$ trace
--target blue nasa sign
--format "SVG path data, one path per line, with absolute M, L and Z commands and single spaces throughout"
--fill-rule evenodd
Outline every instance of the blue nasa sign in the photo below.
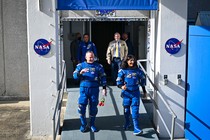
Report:
M 179 40 L 175 38 L 171 38 L 167 40 L 165 44 L 165 49 L 167 52 L 171 54 L 175 54 L 179 52 L 181 48 L 181 44 L 183 40 L 179 41 Z
M 34 44 L 34 49 L 37 54 L 41 55 L 45 55 L 49 53 L 51 49 L 51 42 L 46 41 L 48 40 L 42 39 L 38 39 Z

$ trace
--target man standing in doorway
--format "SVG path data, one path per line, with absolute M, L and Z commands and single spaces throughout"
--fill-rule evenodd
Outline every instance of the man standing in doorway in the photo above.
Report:
M 128 55 L 134 55 L 134 49 L 132 44 L 128 37 L 128 34 L 127 33 L 123 33 L 122 35 L 122 39 L 126 42 L 128 49 Z
M 117 31 L 114 35 L 114 40 L 110 42 L 107 50 L 106 57 L 107 63 L 111 65 L 112 73 L 111 72 L 113 85 L 116 85 L 116 80 L 118 71 L 120 68 L 121 63 L 123 59 L 127 56 L 128 52 L 128 48 L 125 41 L 121 40 L 120 39 L 120 35 Z
M 78 58 L 77 57 L 79 46 L 81 42 L 81 35 L 79 32 L 75 34 L 75 39 L 71 42 L 70 46 L 71 60 L 73 64 L 73 69 L 75 69 L 78 62 L 77 63 Z
M 93 52 L 95 57 L 94 56 L 95 60 L 98 58 L 97 54 L 97 50 L 95 44 L 93 42 L 89 41 L 89 34 L 85 33 L 83 36 L 83 40 L 80 44 L 80 46 L 78 52 L 78 59 L 79 63 L 81 63 L 85 61 L 85 58 L 86 52 L 91 51 Z

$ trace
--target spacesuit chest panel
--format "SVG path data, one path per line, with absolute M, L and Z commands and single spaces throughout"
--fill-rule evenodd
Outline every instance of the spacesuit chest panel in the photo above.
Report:
M 124 81 L 128 89 L 132 91 L 135 90 L 137 90 L 139 86 L 139 78 L 138 73 L 134 70 L 125 70 Z
M 94 64 L 87 64 L 83 67 L 89 70 L 83 74 L 83 79 L 81 80 L 94 81 L 98 81 L 98 74 L 99 76 L 97 68 Z

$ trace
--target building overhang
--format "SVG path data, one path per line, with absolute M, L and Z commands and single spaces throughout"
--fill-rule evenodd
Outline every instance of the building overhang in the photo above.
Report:
M 116 10 L 111 13 L 102 13 L 98 14 L 97 10 L 70 10 L 66 11 L 61 11 L 61 20 L 64 21 L 147 21 L 150 17 L 150 11 L 146 10 L 131 10 L 128 12 L 125 10 Z
M 57 10 L 157 10 L 158 8 L 158 0 L 57 0 Z

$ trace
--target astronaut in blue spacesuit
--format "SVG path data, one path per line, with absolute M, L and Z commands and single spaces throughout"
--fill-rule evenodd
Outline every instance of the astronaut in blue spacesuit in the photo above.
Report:
M 86 107 L 88 104 L 89 102 L 89 109 L 90 121 L 89 126 L 92 132 L 97 132 L 97 129 L 94 124 L 95 120 L 98 110 L 97 106 L 99 102 L 98 100 L 99 96 L 99 87 L 101 84 L 103 88 L 102 92 L 103 96 L 106 96 L 107 93 L 106 88 L 106 75 L 105 73 L 102 65 L 97 63 L 98 62 L 94 62 L 94 54 L 92 51 L 88 51 L 86 54 L 86 61 L 78 64 L 73 74 L 74 79 L 79 79 L 80 81 L 80 96 L 78 100 L 78 111 L 80 115 L 81 125 L 80 130 L 81 132 L 85 132 L 87 129 L 86 115 Z
M 133 134 L 135 135 L 139 135 L 143 133 L 143 132 L 139 127 L 139 119 L 138 121 L 139 116 L 140 96 L 139 84 L 141 79 L 145 78 L 143 72 L 137 67 L 137 63 L 134 56 L 132 55 L 128 55 L 124 61 L 122 63 L 121 68 L 118 72 L 118 76 L 116 82 L 117 82 L 117 86 L 122 89 L 122 91 L 121 95 L 123 99 L 124 115 L 125 119 L 125 123 L 123 127 L 125 131 L 126 130 L 129 129 L 130 125 L 131 126 L 130 122 L 130 118 L 131 112 L 132 111 L 132 117 L 134 126 L 134 130 Z M 131 107 L 132 110 L 130 110 Z
M 80 62 L 80 63 L 85 61 L 85 56 L 87 51 L 92 51 L 94 54 L 94 59 L 97 60 L 97 50 L 95 44 L 93 42 L 89 41 L 89 34 L 85 33 L 83 36 L 83 41 L 80 43 L 78 51 L 78 62 Z

